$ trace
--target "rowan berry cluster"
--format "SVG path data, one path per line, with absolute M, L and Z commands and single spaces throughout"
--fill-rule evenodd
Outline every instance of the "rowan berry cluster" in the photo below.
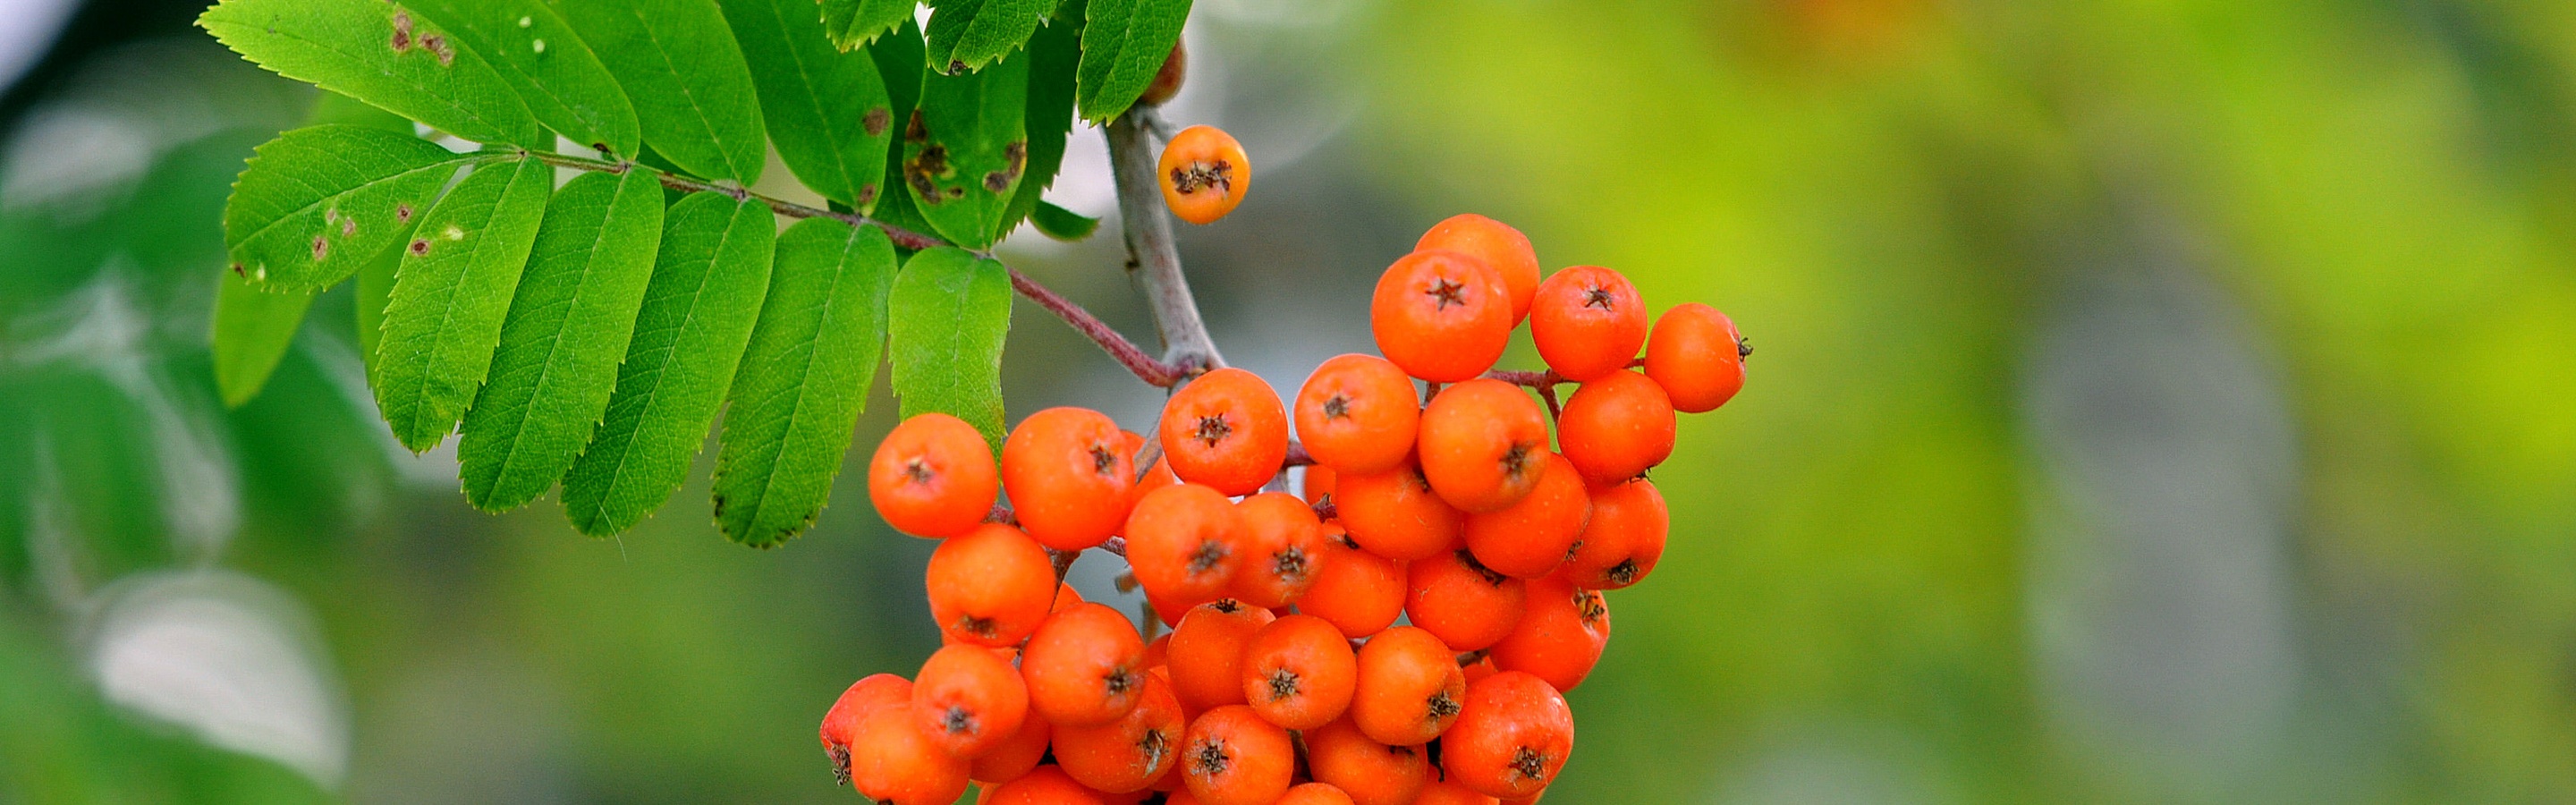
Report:
M 946 642 L 910 680 L 883 673 L 853 684 L 825 716 L 820 737 L 837 771 L 873 802 L 942 805 L 982 783 L 981 803 L 1428 804 L 1535 802 L 1571 755 L 1575 721 L 1562 693 L 1582 683 L 1604 650 L 1612 627 L 1604 592 L 1643 581 L 1664 551 L 1669 527 L 1664 500 L 1644 474 L 1673 451 L 1677 411 L 1711 411 L 1741 388 L 1748 349 L 1724 316 L 1701 304 L 1677 306 L 1652 324 L 1635 288 L 1614 270 L 1580 265 L 1545 278 L 1524 235 L 1491 219 L 1466 214 L 1439 224 L 1382 276 L 1371 309 L 1380 356 L 1344 355 L 1323 363 L 1288 404 L 1255 374 L 1223 367 L 1197 376 L 1171 396 L 1151 437 L 1125 431 L 1100 412 L 1060 407 L 1030 415 L 1009 434 L 997 460 L 975 428 L 941 413 L 909 418 L 883 440 L 869 467 L 870 498 L 890 525 L 941 542 L 925 570 L 929 605 Z M 1073 555 L 1097 547 L 1123 556 L 1149 604 L 1143 632 L 1118 610 L 1082 598 L 1060 580 Z M 1526 320 L 1549 372 L 1490 372 L 1514 327 Z M 1303 497 L 1283 491 L 1289 469 L 1304 466 Z M 1561 407 L 1553 394 L 1560 383 L 1580 384 Z

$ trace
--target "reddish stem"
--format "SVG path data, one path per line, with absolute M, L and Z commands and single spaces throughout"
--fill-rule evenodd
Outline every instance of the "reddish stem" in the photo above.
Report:
M 1014 290 L 1053 313 L 1097 345 L 1142 381 L 1160 388 L 1170 388 L 1189 375 L 1182 367 L 1153 358 L 1126 337 L 1080 306 L 1034 280 L 1016 268 L 1008 268 Z

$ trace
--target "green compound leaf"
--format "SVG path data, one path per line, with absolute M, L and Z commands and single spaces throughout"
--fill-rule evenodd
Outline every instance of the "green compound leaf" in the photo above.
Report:
M 848 51 L 868 44 L 914 19 L 917 3 L 913 0 L 821 0 L 822 10 L 821 23 L 837 49 Z
M 507 312 L 530 253 L 553 186 L 553 168 L 533 159 L 490 164 L 468 176 L 425 214 L 407 242 L 384 315 L 372 382 L 381 414 L 399 441 L 417 453 L 435 447 L 456 425 L 486 378 Z
M 1093 234 L 1101 223 L 1101 219 L 1081 215 L 1049 202 L 1039 201 L 1028 218 L 1041 234 L 1060 241 L 1075 242 L 1086 239 Z
M 605 536 L 627 530 L 663 504 L 684 481 L 730 388 L 767 295 L 777 234 L 774 214 L 761 202 L 738 202 L 721 194 L 698 192 L 669 208 L 660 251 L 605 417 L 592 440 L 563 479 L 562 502 L 568 518 L 583 534 Z
M 1132 106 L 1150 84 L 1176 45 L 1191 8 L 1191 0 L 1091 0 L 1087 10 L 1079 72 L 1078 104 L 1084 120 L 1108 121 Z
M 500 73 L 452 34 L 398 4 L 360 0 L 224 0 L 201 15 L 197 23 L 230 48 L 269 70 L 371 103 L 468 140 L 550 149 L 554 143 Z
M 486 511 L 506 511 L 535 500 L 565 474 L 592 436 L 610 399 L 656 257 L 665 213 L 659 179 L 643 170 L 623 174 L 585 173 L 567 183 L 548 205 L 529 260 L 503 324 L 487 382 L 464 418 L 459 449 L 463 487 L 469 503 Z
M 801 182 L 825 198 L 864 212 L 873 208 L 881 191 L 882 169 L 893 135 L 894 114 L 874 61 L 865 54 L 843 53 L 830 45 L 809 0 L 728 0 L 722 8 L 749 62 L 763 111 L 781 159 Z
M 410 119 L 335 92 L 323 91 L 316 94 L 314 104 L 308 112 L 304 123 L 309 126 L 336 124 L 373 128 L 408 136 L 415 135 L 415 125 Z
M 356 331 L 362 363 L 371 378 L 374 374 L 378 347 L 381 341 L 385 313 L 390 302 L 398 268 L 406 252 L 402 244 L 409 239 L 414 229 L 406 226 L 397 243 L 363 265 L 357 272 L 354 284 Z
M 902 175 L 917 211 L 949 242 L 974 248 L 988 247 L 1000 237 L 1006 205 L 1018 188 L 1027 166 L 1027 138 L 1023 127 L 1031 57 L 1007 59 L 979 72 L 959 75 L 926 74 L 919 109 L 910 118 L 904 131 Z
M 539 122 L 565 137 L 594 149 L 631 157 L 641 139 L 635 109 L 601 60 L 554 10 L 538 0 L 404 0 L 408 6 L 444 28 L 492 66 Z
M 1018 48 L 1029 40 L 1039 23 L 1056 5 L 1056 0 L 949 0 L 937 5 L 927 29 L 929 65 L 941 72 L 951 74 L 980 69 Z
M 574 28 L 608 66 L 635 105 L 644 142 L 686 172 L 708 179 L 734 179 L 747 186 L 757 182 L 766 159 L 766 132 L 750 70 L 714 0 L 556 0 Z
M 220 280 L 212 327 L 213 361 L 218 390 L 227 406 L 238 407 L 256 396 L 288 349 L 312 301 L 313 292 L 264 290 L 241 276 L 227 272 Z
M 410 135 L 354 126 L 326 125 L 290 131 L 257 149 L 236 184 L 223 213 L 227 250 L 238 273 L 278 290 L 315 292 L 347 278 L 363 262 L 397 241 L 415 214 L 427 207 L 466 157 Z
M 1075 71 L 1079 57 L 1082 3 L 1076 0 L 1065 7 L 1031 40 L 1029 51 L 1032 61 L 1026 100 L 1025 126 L 1028 134 L 1028 160 L 1024 178 L 1006 206 L 999 231 L 1005 234 L 1033 213 L 1044 190 L 1050 187 L 1060 168 L 1067 138 L 1074 121 Z
M 779 236 L 768 293 L 730 393 L 713 487 L 715 517 L 722 531 L 734 541 L 756 547 L 777 546 L 810 526 L 825 504 L 875 374 L 886 332 L 887 294 L 896 270 L 892 243 L 880 230 L 820 218 L 802 221 Z
M 909 260 L 895 280 L 890 306 L 892 383 L 904 417 L 933 411 L 951 414 L 975 426 L 997 450 L 1004 435 L 999 373 L 1013 299 L 1006 267 L 952 246 L 924 250 Z
M 899 24 L 896 33 L 878 38 L 865 50 L 885 78 L 891 108 L 899 125 L 910 120 L 918 106 L 924 77 L 924 41 L 918 25 L 908 18 Z M 901 149 L 890 149 L 884 166 L 883 179 L 885 189 L 871 215 L 881 221 L 915 232 L 933 232 L 933 227 L 919 215 L 908 191 L 904 191 L 903 154 Z

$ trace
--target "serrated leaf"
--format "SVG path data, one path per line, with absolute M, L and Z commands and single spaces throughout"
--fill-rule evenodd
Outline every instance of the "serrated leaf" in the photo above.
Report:
M 975 426 L 997 449 L 1003 437 L 1003 409 L 999 378 L 1001 356 L 1009 325 L 1012 293 L 1006 267 L 952 246 L 924 250 L 908 260 L 895 281 L 891 296 L 890 355 L 892 383 L 904 417 L 933 411 L 951 414 Z
M 361 361 L 369 378 L 374 376 L 377 350 L 381 340 L 386 309 L 390 302 L 398 268 L 406 252 L 402 245 L 414 230 L 407 225 L 396 243 L 360 267 L 353 283 L 356 330 Z
M 734 179 L 747 186 L 757 182 L 766 159 L 766 131 L 749 68 L 714 0 L 556 0 L 577 33 L 608 66 L 635 106 L 644 142 L 690 174 L 710 179 Z
M 896 32 L 879 38 L 867 46 L 866 51 L 886 81 L 890 104 L 899 123 L 910 119 L 919 102 L 924 74 L 924 42 L 918 24 L 907 18 L 898 24 Z M 917 213 L 908 191 L 902 191 L 904 154 L 900 148 L 889 149 L 883 172 L 884 192 L 870 214 L 878 220 L 916 232 L 931 232 L 933 227 Z
M 238 407 L 255 397 L 286 352 L 313 299 L 313 292 L 294 291 L 274 292 L 261 289 L 243 277 L 226 271 L 219 284 L 212 324 L 213 361 L 218 390 L 226 406 Z
M 904 129 L 902 174 L 917 211 L 950 243 L 984 249 L 998 239 L 1006 206 L 1026 172 L 1027 146 L 1024 123 L 1031 58 L 1007 59 L 975 73 L 952 75 L 926 74 L 919 108 Z
M 315 93 L 315 99 L 304 120 L 306 127 L 335 124 L 372 128 L 408 136 L 415 135 L 415 124 L 410 119 L 336 92 L 326 90 Z
M 1074 117 L 1075 73 L 1080 54 L 1082 0 L 1076 0 L 1060 10 L 1032 39 L 1028 50 L 1031 63 L 1024 124 L 1028 138 L 1028 163 L 1020 184 L 1007 204 L 998 230 L 1005 233 L 1030 216 L 1045 189 L 1051 186 L 1059 170 Z
M 623 174 L 585 173 L 568 182 L 549 203 L 527 265 L 503 323 L 487 381 L 463 419 L 459 447 L 460 475 L 468 503 L 486 511 L 507 511 L 535 500 L 565 474 L 588 442 L 606 410 L 656 258 L 665 210 L 659 180 L 644 171 Z
M 656 264 L 606 413 L 591 442 L 563 479 L 562 502 L 569 520 L 583 533 L 602 537 L 625 530 L 662 505 L 684 481 L 731 386 L 767 294 L 777 234 L 774 215 L 760 202 L 738 202 L 719 193 L 695 193 L 669 209 Z
M 1028 42 L 1041 20 L 1054 8 L 1057 0 L 952 0 L 938 5 L 928 25 L 928 64 L 945 73 L 979 70 Z
M 823 507 L 872 383 L 886 333 L 887 294 L 896 270 L 892 242 L 879 230 L 821 218 L 802 221 L 779 236 L 769 290 L 730 393 L 713 487 L 716 520 L 729 539 L 759 548 L 778 545 L 809 527 Z
M 468 140 L 550 149 L 554 143 L 503 77 L 482 56 L 455 39 L 453 35 L 398 4 L 349 0 L 224 0 L 200 15 L 197 23 L 230 48 L 271 71 L 368 102 Z
M 865 54 L 843 53 L 831 46 L 811 8 L 811 0 L 730 0 L 722 7 L 749 64 L 764 115 L 782 162 L 808 187 L 825 198 L 864 211 L 873 208 L 880 193 L 884 161 L 893 136 L 894 113 L 874 61 Z
M 822 10 L 821 22 L 835 46 L 845 52 L 868 44 L 913 19 L 917 4 L 912 0 L 821 0 Z
M 386 312 L 372 380 L 380 412 L 399 441 L 416 453 L 435 447 L 456 425 L 485 380 L 506 314 L 529 256 L 552 189 L 552 168 L 533 159 L 490 164 L 469 175 L 424 214 L 404 249 Z
M 601 60 L 554 10 L 539 0 L 404 0 L 411 8 L 439 24 L 492 66 L 538 121 L 564 137 L 598 150 L 631 157 L 641 139 L 635 109 Z
M 465 157 L 416 137 L 370 128 L 328 125 L 290 131 L 257 149 L 235 186 L 224 211 L 225 244 L 236 269 L 252 280 L 286 290 L 319 291 L 351 275 L 362 262 L 396 241 L 410 217 L 429 205 Z
M 1086 239 L 1096 231 L 1101 222 L 1099 218 L 1084 216 L 1049 202 L 1038 201 L 1029 219 L 1039 232 L 1047 237 L 1062 241 L 1075 242 Z
M 1083 119 L 1105 122 L 1132 106 L 1158 73 L 1175 46 L 1191 9 L 1191 0 L 1092 0 L 1088 6 L 1082 44 L 1077 97 Z

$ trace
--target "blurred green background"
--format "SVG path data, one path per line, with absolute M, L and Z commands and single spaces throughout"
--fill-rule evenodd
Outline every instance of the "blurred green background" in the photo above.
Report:
M 1599 671 L 1574 694 L 1580 746 L 1548 802 L 2576 802 L 2576 5 L 2515 0 L 2026 3 L 1835 0 L 1700 2 L 1199 0 L 1190 29 L 1194 77 L 1170 116 L 1229 127 L 1254 155 L 1260 187 L 1231 219 L 1184 233 L 1185 256 L 1227 356 L 1288 390 L 1328 355 L 1369 349 L 1364 301 L 1378 271 L 1439 217 L 1480 211 L 1525 228 L 1549 268 L 1588 262 L 1627 271 L 1655 307 L 1700 300 L 1730 312 L 1759 349 L 1746 393 L 1720 412 L 1684 420 L 1680 450 L 1655 476 L 1673 505 L 1674 547 L 1650 582 L 1611 597 L 1617 634 Z M 550 503 L 494 518 L 467 509 L 448 453 L 415 458 L 391 443 L 362 390 L 346 288 L 324 297 L 265 395 L 235 411 L 218 404 L 205 344 L 227 185 L 251 147 L 303 117 L 311 90 L 257 71 L 186 27 L 202 2 L 0 2 L 0 268 L 0 802 L 829 802 L 853 796 L 833 786 L 811 730 L 840 687 L 869 672 L 909 672 L 935 643 L 918 582 L 929 545 L 887 531 L 848 474 L 814 532 L 774 552 L 730 546 L 708 525 L 703 474 L 656 519 L 615 541 L 577 537 Z M 1159 398 L 1034 307 L 1020 306 L 1005 369 L 1012 409 L 1090 405 L 1142 427 Z M 1150 333 L 1111 236 L 1067 246 L 1021 234 L 1003 255 L 1134 333 Z M 1112 211 L 1099 138 L 1079 134 L 1054 199 L 1083 213 Z M 881 385 L 853 456 L 892 424 Z M 1110 570 L 1084 563 L 1076 581 L 1106 596 Z

